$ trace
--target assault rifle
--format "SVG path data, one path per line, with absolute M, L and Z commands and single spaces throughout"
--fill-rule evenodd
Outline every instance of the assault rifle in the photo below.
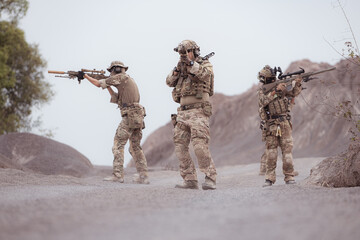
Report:
M 214 53 L 216 52 L 212 52 L 208 54 L 203 57 L 202 56 L 202 60 L 207 60 L 216 54 Z
M 104 75 L 106 71 L 102 70 L 98 70 L 94 69 L 93 70 L 85 69 L 81 69 L 81 71 L 66 71 L 68 72 L 62 71 L 53 71 L 49 70 L 48 73 L 53 74 L 62 74 L 60 75 L 55 75 L 55 77 L 67 78 L 72 79 L 77 78 L 80 85 L 81 82 L 84 78 L 84 74 L 90 75 L 89 76 L 99 80 L 102 79 L 106 78 L 108 77 Z
M 275 88 L 278 84 L 283 83 L 287 84 L 292 82 L 294 80 L 299 76 L 302 77 L 302 81 L 305 82 L 307 82 L 314 79 L 318 79 L 311 76 L 330 71 L 337 69 L 334 67 L 328 69 L 311 72 L 305 73 L 305 70 L 302 68 L 300 68 L 301 70 L 283 75 L 280 68 L 279 68 L 276 70 L 280 72 L 280 75 L 277 77 L 280 79 L 275 81 L 275 82 L 267 84 L 264 84 L 262 88 L 263 92 L 266 94 Z

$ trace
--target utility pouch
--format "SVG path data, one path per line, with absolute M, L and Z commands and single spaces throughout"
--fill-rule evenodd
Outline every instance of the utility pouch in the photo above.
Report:
M 143 128 L 144 114 L 144 110 L 141 108 L 132 108 L 134 109 L 130 109 L 127 111 L 128 123 L 128 127 L 132 129 L 141 128 Z
M 262 133 L 262 142 L 265 142 L 266 140 L 266 135 L 267 135 L 265 130 L 263 130 Z
M 269 131 L 268 129 L 269 134 L 275 136 L 277 131 L 278 125 L 276 124 L 272 125 L 269 126 Z
M 173 101 L 177 102 L 175 103 L 180 103 L 180 98 L 177 93 L 176 88 L 174 88 L 172 92 L 172 95 Z

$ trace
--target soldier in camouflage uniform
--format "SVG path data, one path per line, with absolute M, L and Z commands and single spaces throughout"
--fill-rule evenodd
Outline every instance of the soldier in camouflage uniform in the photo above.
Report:
M 174 88 L 172 93 L 174 101 L 181 104 L 178 110 L 178 114 L 173 116 L 175 153 L 180 162 L 180 173 L 184 181 L 183 184 L 179 184 L 174 187 L 179 188 L 183 188 L 198 189 L 198 181 L 195 166 L 189 154 L 189 143 L 192 142 L 195 154 L 198 160 L 198 164 L 201 172 L 205 173 L 205 182 L 201 185 L 204 190 L 211 190 L 216 189 L 216 171 L 214 163 L 209 150 L 209 142 L 210 138 L 209 125 L 209 119 L 212 114 L 212 107 L 208 99 L 213 95 L 213 88 L 214 80 L 213 67 L 209 61 L 200 57 L 200 49 L 194 41 L 188 40 L 184 40 L 174 50 L 180 54 L 180 59 L 176 67 L 170 73 L 166 79 L 166 84 L 170 87 Z
M 127 141 L 130 140 L 130 145 L 129 150 L 134 160 L 138 174 L 133 181 L 137 183 L 149 184 L 147 169 L 147 163 L 140 144 L 142 137 L 142 130 L 144 126 L 145 108 L 139 104 L 140 98 L 138 88 L 135 82 L 126 72 L 128 67 L 119 61 L 113 61 L 107 70 L 110 72 L 110 77 L 102 80 L 98 80 L 85 74 L 84 77 L 97 87 L 101 87 L 103 89 L 107 88 L 111 96 L 110 102 L 117 104 L 121 112 L 122 120 L 117 129 L 114 139 L 114 144 L 112 150 L 114 155 L 113 166 L 113 175 L 109 177 L 104 178 L 105 181 L 116 181 L 122 183 L 124 182 L 124 171 L 123 167 L 124 161 L 124 148 Z M 117 88 L 117 93 L 112 90 L 111 86 Z
M 285 84 L 281 83 L 275 87 L 276 89 L 266 94 L 264 93 L 261 87 L 258 92 L 259 98 L 259 106 L 266 115 L 265 128 L 266 155 L 267 155 L 266 163 L 265 186 L 271 186 L 276 180 L 276 175 L 275 171 L 276 167 L 278 152 L 277 148 L 280 147 L 282 152 L 283 168 L 283 172 L 285 176 L 284 181 L 288 184 L 295 184 L 294 174 L 294 170 L 292 154 L 293 142 L 291 117 L 289 113 L 291 104 L 289 98 L 293 98 L 300 94 L 302 89 L 301 84 L 302 79 L 299 76 L 292 84 L 292 89 L 287 91 Z M 276 74 L 273 69 L 267 65 L 258 73 L 258 79 L 264 84 L 273 83 L 276 79 Z

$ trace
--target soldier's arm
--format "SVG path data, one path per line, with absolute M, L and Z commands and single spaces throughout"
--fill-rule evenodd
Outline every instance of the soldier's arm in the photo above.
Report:
M 95 86 L 98 87 L 100 87 L 100 83 L 99 80 L 95 79 L 96 78 L 91 77 L 87 74 L 85 74 L 84 77 L 91 83 Z
M 211 81 L 213 73 L 213 68 L 212 64 L 208 61 L 207 61 L 202 64 L 200 64 L 196 62 L 195 61 L 193 65 L 189 70 L 189 72 L 193 74 L 197 77 L 202 81 Z
M 166 84 L 170 87 L 175 87 L 179 78 L 180 75 L 178 71 L 174 69 L 175 70 L 172 70 L 169 74 L 166 79 Z
M 294 86 L 292 91 L 293 95 L 293 96 L 297 96 L 301 93 L 302 89 L 302 83 L 301 85 L 302 79 L 300 76 L 296 79 L 295 80 L 295 86 Z
M 111 86 L 115 86 L 121 83 L 121 82 L 126 80 L 126 77 L 121 78 L 123 79 L 118 79 L 120 78 L 116 76 L 111 76 L 105 79 L 98 80 L 99 84 L 99 88 L 100 87 L 103 89 L 107 88 Z

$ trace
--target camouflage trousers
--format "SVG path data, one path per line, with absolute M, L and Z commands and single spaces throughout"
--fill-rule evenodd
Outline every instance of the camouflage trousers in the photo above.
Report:
M 198 181 L 194 163 L 190 156 L 189 149 L 190 140 L 197 158 L 200 171 L 213 181 L 216 182 L 216 175 L 217 175 L 214 163 L 209 150 L 210 131 L 209 126 L 209 116 L 205 115 L 202 108 L 198 108 L 182 111 L 178 109 L 177 122 L 174 131 L 174 136 L 175 152 L 180 164 L 180 174 L 185 181 L 194 180 Z
M 128 140 L 130 140 L 130 144 L 129 151 L 134 160 L 137 171 L 141 176 L 147 176 L 147 163 L 142 149 L 140 144 L 142 137 L 142 129 L 138 128 L 134 129 L 130 129 L 128 126 L 128 116 L 123 116 L 122 120 L 117 129 L 114 139 L 114 144 L 112 150 L 114 155 L 113 166 L 113 172 L 115 176 L 122 177 L 124 176 L 123 166 L 124 164 L 124 148 Z
M 261 155 L 260 170 L 259 174 L 261 175 L 265 175 L 266 171 L 266 156 L 267 158 L 266 152 L 266 148 L 262 156 Z
M 275 171 L 277 163 L 278 151 L 278 147 L 280 147 L 282 152 L 283 172 L 285 176 L 284 181 L 294 180 L 294 170 L 292 152 L 293 147 L 292 128 L 290 122 L 286 120 L 270 126 L 266 138 L 266 151 L 267 155 L 266 166 L 266 172 L 265 179 L 274 182 L 276 181 L 276 175 Z

